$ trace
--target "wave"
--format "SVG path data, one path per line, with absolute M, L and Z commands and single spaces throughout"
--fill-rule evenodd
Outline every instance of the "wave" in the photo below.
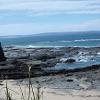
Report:
M 26 48 L 56 48 L 69 47 L 81 47 L 88 48 L 95 47 L 99 47 L 97 46 L 68 46 L 64 45 L 66 46 L 60 46 L 62 45 L 58 46 L 59 45 L 53 46 L 54 45 L 50 46 L 49 45 L 47 46 L 42 46 L 36 45 L 38 46 L 30 45 L 23 46 L 21 45 L 13 45 L 15 46 L 11 45 L 13 46 L 8 46 L 9 47 L 18 48 L 16 49 L 21 48 L 19 49 L 23 48 L 21 49 Z M 7 46 L 4 46 L 4 48 L 7 47 Z
M 38 45 L 37 46 L 33 45 L 23 45 L 25 46 L 21 45 L 13 45 L 15 46 L 11 45 L 10 47 L 19 48 L 55 48 L 66 47 L 64 46 L 55 46 L 51 45 L 50 46 L 48 45 L 44 45 L 46 46 L 42 45 L 44 46 L 40 45 L 42 46 Z M 6 45 L 5 47 L 7 47 Z M 9 46 L 8 45 L 8 47 L 9 47 Z
M 24 45 L 26 46 L 20 45 L 7 45 L 3 47 L 6 48 L 13 48 L 17 49 L 15 48 L 19 49 L 17 48 L 21 49 L 28 48 L 26 49 L 30 48 L 28 49 L 35 48 L 57 48 L 70 47 L 82 47 L 87 48 L 96 47 L 100 47 L 98 46 L 77 46 L 79 45 L 75 46 L 68 46 L 64 45 L 66 46 L 60 46 L 62 45 L 58 46 L 59 45 L 53 46 L 54 45 L 50 46 L 49 45 L 47 46 L 42 46 L 36 45 L 38 46 L 32 45 Z M 99 52 L 98 54 L 100 54 Z
M 43 46 L 38 46 L 30 45 L 25 46 L 28 48 L 54 48 L 61 47 L 65 47 L 63 46 L 56 46 L 50 45 L 52 46 L 47 45 Z
M 17 47 L 20 48 L 42 48 L 55 47 L 53 48 L 60 47 L 100 47 L 100 39 L 79 39 L 75 40 L 65 40 L 51 41 L 46 41 L 32 42 L 34 43 L 31 42 L 26 44 L 22 43 L 18 43 L 18 46 L 17 43 L 15 45 L 12 43 L 13 44 L 9 44 Z M 7 46 L 6 44 L 5 46 Z
M 55 41 L 58 42 L 64 42 L 62 43 L 71 42 L 80 42 L 93 41 L 100 41 L 100 39 L 81 39 L 77 40 L 73 40 L 69 41 L 62 40 L 64 41 Z
M 81 39 L 79 40 L 73 40 L 77 42 L 77 41 L 81 42 L 82 41 L 100 41 L 100 39 Z

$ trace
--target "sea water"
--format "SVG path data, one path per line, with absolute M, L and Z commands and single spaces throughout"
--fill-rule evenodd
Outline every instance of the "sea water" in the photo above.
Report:
M 52 34 L 54 33 L 49 34 L 51 33 L 47 34 L 46 33 L 44 34 L 42 33 L 39 35 L 19 36 L 12 36 L 0 37 L 0 43 L 1 41 L 3 45 L 11 45 L 22 46 L 26 46 L 31 48 L 32 47 L 65 47 L 63 46 L 68 47 L 76 47 L 74 46 L 79 47 L 99 47 L 100 45 L 100 33 L 98 32 L 88 32 L 78 33 L 80 32 L 76 33 L 69 33 L 69 34 L 65 32 L 65 33 L 56 33 Z

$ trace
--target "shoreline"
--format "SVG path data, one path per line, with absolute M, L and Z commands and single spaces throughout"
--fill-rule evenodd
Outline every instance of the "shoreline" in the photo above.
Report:
M 46 49 L 53 48 L 51 49 L 56 48 L 100 48 L 100 46 L 52 46 L 54 45 L 50 46 L 41 46 L 27 45 L 17 45 L 13 44 L 15 45 L 4 45 L 3 48 L 17 48 L 21 49 L 21 48 L 34 49 L 44 49 L 44 48 Z

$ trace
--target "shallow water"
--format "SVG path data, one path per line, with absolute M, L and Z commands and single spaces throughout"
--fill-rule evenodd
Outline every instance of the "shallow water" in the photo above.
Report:
M 92 56 L 88 57 L 90 56 L 85 56 L 80 59 L 79 57 L 80 60 L 77 59 L 79 58 L 74 57 L 76 58 L 72 57 L 77 61 L 75 62 L 70 64 L 64 63 L 57 63 L 56 66 L 49 68 L 47 69 L 50 70 L 62 70 L 66 69 L 64 70 L 69 69 L 82 68 L 93 65 L 100 64 L 100 55 L 96 55 L 98 56 Z M 65 58 L 64 57 L 64 59 L 65 59 Z M 66 57 L 66 59 L 67 59 L 67 58 Z M 92 59 L 91 60 L 91 58 L 92 58 Z

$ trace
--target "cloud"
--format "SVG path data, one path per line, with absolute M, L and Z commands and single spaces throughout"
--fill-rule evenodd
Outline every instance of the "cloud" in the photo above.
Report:
M 34 14 L 32 15 L 37 14 L 39 15 L 44 14 L 53 14 L 57 13 L 55 14 L 60 13 L 100 13 L 100 1 L 98 0 L 15 0 L 17 1 L 13 0 L 0 0 L 0 11 L 6 11 L 10 12 L 11 11 L 22 11 L 31 12 Z
M 96 19 L 98 20 L 93 20 L 86 22 L 82 22 L 78 24 L 64 24 L 60 25 L 62 24 L 57 24 L 53 25 L 49 24 L 50 25 L 46 24 L 42 25 L 43 24 L 31 24 L 33 23 L 29 24 L 12 24 L 0 25 L 0 36 L 9 35 L 18 35 L 22 34 L 20 35 L 34 34 L 48 32 L 60 32 L 75 31 L 85 31 L 83 30 L 88 31 L 94 30 L 92 31 L 98 31 L 96 30 L 100 31 L 100 19 Z
M 95 19 L 97 20 L 92 20 L 85 22 L 80 23 L 80 24 L 72 25 L 68 26 L 74 31 L 85 31 L 83 30 L 90 31 L 100 31 L 100 19 Z
M 92 19 L 92 15 L 88 15 L 90 16 L 92 20 L 88 19 L 88 21 L 87 22 L 84 18 L 81 22 L 82 23 L 77 22 L 78 20 L 79 19 L 74 19 L 76 20 L 75 24 L 67 24 L 64 22 L 60 23 L 62 22 L 54 23 L 56 22 L 47 23 L 49 19 L 50 18 L 52 18 L 49 16 L 48 19 L 48 20 L 45 21 L 45 17 L 44 16 L 46 15 L 56 15 L 60 17 L 60 16 L 56 14 L 60 14 L 61 15 L 66 14 L 100 14 L 100 0 L 0 0 L 0 16 L 1 20 L 3 20 L 0 24 L 0 35 L 8 35 L 29 34 L 33 34 L 45 32 L 52 32 L 75 31 L 100 30 L 100 19 Z M 34 23 L 32 23 L 32 20 L 33 16 L 37 16 L 41 17 L 42 14 L 45 22 L 41 23 L 42 22 L 37 21 Z M 29 19 L 32 14 L 32 16 L 29 23 Z M 20 20 L 18 22 L 17 16 Z M 22 17 L 23 19 L 25 21 L 22 21 Z M 81 15 L 80 16 L 80 18 L 82 18 Z M 66 21 L 69 19 L 65 19 Z M 5 21 L 6 23 L 6 24 L 4 23 Z M 27 15 L 29 16 L 26 16 Z M 27 17 L 24 17 L 25 16 Z M 14 24 L 11 24 L 12 23 Z

